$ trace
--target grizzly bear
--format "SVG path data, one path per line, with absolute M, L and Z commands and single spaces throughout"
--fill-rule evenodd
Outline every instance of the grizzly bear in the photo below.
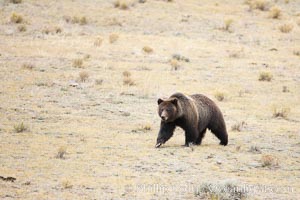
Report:
M 158 148 L 159 147 L 171 138 L 176 127 L 177 126 L 181 127 L 185 132 L 185 146 L 192 144 L 200 145 L 203 138 L 205 134 L 207 128 L 220 140 L 220 144 L 226 146 L 228 142 L 228 135 L 226 130 L 226 126 L 221 111 L 213 101 L 207 97 L 201 94 L 196 94 L 188 96 L 181 93 L 174 93 L 169 99 L 163 100 L 158 98 L 158 113 L 161 119 L 160 129 L 158 134 L 156 146 L 154 147 Z

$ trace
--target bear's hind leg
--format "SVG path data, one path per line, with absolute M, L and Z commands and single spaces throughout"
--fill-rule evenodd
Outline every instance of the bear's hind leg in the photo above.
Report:
M 212 129 L 211 128 L 211 132 L 220 140 L 220 145 L 222 145 L 226 146 L 228 143 L 228 135 L 225 127 L 221 127 Z
M 201 145 L 202 140 L 206 132 L 206 127 L 204 130 L 200 131 L 200 133 L 197 139 L 196 140 L 196 145 Z

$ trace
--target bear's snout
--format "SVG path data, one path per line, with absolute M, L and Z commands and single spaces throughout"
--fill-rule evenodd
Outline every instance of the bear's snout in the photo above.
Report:
M 168 117 L 166 111 L 164 111 L 161 113 L 161 117 L 162 121 L 167 121 L 168 119 Z

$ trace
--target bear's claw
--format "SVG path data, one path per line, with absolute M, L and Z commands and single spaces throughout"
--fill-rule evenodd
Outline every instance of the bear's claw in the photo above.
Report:
M 163 143 L 157 143 L 155 146 L 155 148 L 159 148 L 162 144 Z

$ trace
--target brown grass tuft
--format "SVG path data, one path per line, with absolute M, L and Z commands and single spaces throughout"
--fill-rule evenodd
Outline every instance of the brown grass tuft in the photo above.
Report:
M 73 186 L 69 180 L 65 180 L 63 181 L 62 182 L 62 188 L 65 189 L 71 189 Z
M 279 19 L 281 15 L 281 9 L 279 7 L 275 6 L 274 6 L 270 9 L 269 16 L 269 17 L 275 19 Z
M 293 26 L 294 28 L 293 24 L 284 24 L 280 26 L 279 25 L 279 30 L 283 33 L 288 33 L 293 30 Z
M 294 55 L 299 56 L 300 56 L 300 50 L 294 50 L 293 53 Z
M 214 97 L 219 101 L 221 101 L 225 100 L 226 95 L 225 94 L 225 93 L 218 91 L 214 93 Z
M 170 61 L 171 69 L 172 70 L 176 71 L 180 69 L 181 66 L 180 65 L 179 61 L 175 59 L 171 59 Z
M 130 72 L 126 70 L 127 71 L 125 71 L 122 73 L 124 77 L 130 77 L 131 75 L 131 73 Z
M 129 9 L 129 5 L 130 6 L 128 1 L 124 0 L 116 0 L 114 3 L 114 7 L 116 8 L 120 8 L 121 10 L 125 10 Z
M 83 71 L 79 73 L 79 81 L 82 82 L 86 82 L 89 77 L 89 76 L 88 72 L 84 71 Z
M 73 67 L 78 68 L 84 68 L 83 63 L 83 59 L 74 59 L 73 62 Z
M 62 28 L 58 26 L 54 26 L 56 27 L 45 27 L 42 31 L 42 33 L 47 34 L 57 34 L 62 32 Z
M 102 85 L 103 83 L 103 79 L 96 79 L 95 82 L 96 85 Z
M 150 124 L 145 124 L 141 126 L 141 129 L 145 131 L 149 131 L 153 129 L 152 128 Z
M 290 112 L 290 108 L 286 107 L 281 105 L 282 106 L 277 105 L 273 105 L 272 110 L 272 114 L 274 118 L 280 118 L 287 119 Z
M 88 23 L 87 18 L 85 16 L 77 17 L 79 16 L 75 16 L 71 19 L 71 23 L 76 24 L 84 25 Z
M 100 37 L 96 38 L 96 40 L 94 42 L 94 46 L 98 47 L 102 45 L 103 39 Z
M 86 25 L 88 22 L 87 18 L 84 16 L 80 18 L 79 23 L 81 25 Z
M 259 76 L 258 80 L 261 81 L 265 81 L 270 82 L 271 81 L 273 77 L 271 73 L 269 72 L 261 72 L 259 75 Z
M 45 34 L 50 34 L 51 32 L 50 28 L 49 27 L 45 27 L 44 29 L 43 27 L 42 33 Z
M 234 131 L 241 132 L 244 127 L 246 126 L 246 122 L 242 121 L 243 122 L 239 122 L 231 126 L 231 130 Z
M 115 8 L 121 7 L 120 6 L 120 2 L 121 4 L 120 0 L 117 0 L 113 3 Z
M 42 33 L 47 34 L 57 34 L 62 32 L 62 28 L 58 26 L 54 26 L 56 27 L 45 27 L 42 31 Z
M 118 34 L 114 33 L 110 35 L 109 38 L 109 42 L 112 43 L 116 42 L 118 40 L 119 36 Z
M 247 0 L 246 3 L 247 4 L 249 5 L 250 10 L 256 9 L 258 10 L 265 11 L 269 10 L 270 4 L 270 2 L 266 0 Z
M 285 93 L 290 92 L 287 86 L 283 86 L 282 88 L 282 92 L 284 92 Z
M 23 18 L 20 14 L 14 13 L 13 12 L 10 18 L 10 21 L 13 23 L 22 23 L 23 22 Z
M 52 29 L 54 29 L 54 33 L 61 33 L 62 32 L 62 28 L 58 26 L 56 26 Z
M 28 125 L 25 125 L 22 121 L 21 123 L 14 125 L 14 130 L 17 134 L 18 133 L 24 132 L 29 130 L 27 126 Z
M 126 85 L 131 86 L 135 85 L 135 83 L 131 77 L 124 77 L 123 80 L 123 84 Z
M 232 25 L 234 21 L 232 20 L 234 19 L 227 19 L 224 21 L 224 25 L 223 30 L 230 32 L 231 25 Z
M 61 159 L 65 159 L 65 157 L 64 157 L 67 151 L 66 152 L 67 148 L 63 146 L 59 148 L 57 153 L 56 158 Z
M 152 130 L 152 128 L 150 124 L 146 124 L 142 125 L 137 128 L 131 131 L 134 132 L 140 132 L 138 131 L 143 132 L 147 132 Z
M 77 16 L 69 17 L 71 16 L 65 16 L 63 17 L 66 22 L 68 23 L 77 24 L 84 25 L 88 23 L 88 21 L 86 17 L 84 16 L 79 17 Z
M 144 52 L 147 53 L 152 53 L 153 51 L 153 49 L 152 48 L 148 46 L 144 46 L 143 49 Z
M 10 0 L 10 3 L 18 4 L 22 3 L 22 0 Z
M 22 66 L 23 69 L 32 70 L 35 66 L 33 64 L 29 63 L 23 63 Z
M 120 20 L 115 18 L 115 17 L 111 18 L 108 18 L 106 24 L 109 26 L 122 26 L 122 22 L 120 21 L 118 21 Z
M 251 146 L 249 150 L 249 152 L 257 154 L 261 154 L 262 153 L 261 149 L 257 146 L 253 145 L 255 146 Z
M 21 25 L 19 26 L 18 27 L 18 31 L 21 32 L 25 32 L 27 29 L 25 25 Z
M 278 160 L 275 156 L 269 155 L 262 155 L 261 159 L 262 167 L 277 167 L 279 165 Z
M 83 60 L 88 60 L 92 57 L 91 56 L 90 54 L 86 54 L 85 56 L 84 54 Z

